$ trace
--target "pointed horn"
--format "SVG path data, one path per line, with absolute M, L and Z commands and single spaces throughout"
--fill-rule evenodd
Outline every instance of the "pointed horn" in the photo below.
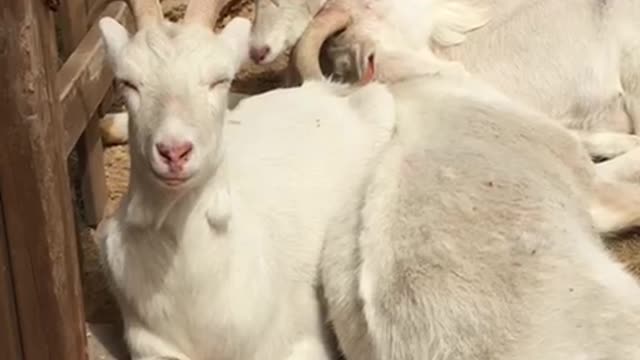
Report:
M 217 21 L 219 14 L 224 6 L 232 0 L 191 0 L 186 11 L 184 19 L 184 23 L 197 23 L 213 29 Z
M 163 18 L 163 14 L 161 6 L 158 0 L 126 0 L 127 4 L 131 10 L 136 23 L 139 30 L 149 25 L 159 23 Z
M 352 19 L 349 13 L 345 9 L 335 6 L 329 6 L 324 8 L 316 15 L 303 34 L 294 50 L 293 58 L 297 69 L 303 81 L 309 79 L 322 79 L 323 75 L 320 66 L 319 59 L 321 47 L 327 38 L 350 25 Z

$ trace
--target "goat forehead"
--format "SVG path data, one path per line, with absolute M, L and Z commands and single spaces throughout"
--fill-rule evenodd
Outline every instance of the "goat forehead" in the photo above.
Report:
M 174 84 L 209 81 L 218 74 L 227 75 L 233 65 L 228 54 L 230 50 L 219 40 L 213 36 L 190 36 L 190 33 L 178 34 L 171 37 L 161 32 L 150 32 L 145 36 L 134 39 L 123 59 L 124 67 L 122 71 L 135 77 L 142 78 L 144 82 L 160 82 Z

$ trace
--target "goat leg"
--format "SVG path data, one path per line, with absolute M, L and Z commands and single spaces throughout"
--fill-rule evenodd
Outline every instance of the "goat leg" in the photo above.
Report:
M 619 232 L 632 229 L 640 226 L 640 184 L 611 181 L 599 181 L 594 184 L 593 192 L 590 205 L 590 212 L 594 226 L 601 235 Z
M 590 132 L 575 130 L 571 130 L 572 133 L 577 136 L 581 143 L 582 143 L 593 160 L 606 160 L 614 158 L 624 154 L 636 148 L 640 147 L 640 136 L 631 134 L 612 132 Z
M 640 182 L 640 147 L 639 147 L 625 153 L 613 159 L 596 164 L 596 173 L 600 179 L 614 181 L 625 181 L 635 183 Z

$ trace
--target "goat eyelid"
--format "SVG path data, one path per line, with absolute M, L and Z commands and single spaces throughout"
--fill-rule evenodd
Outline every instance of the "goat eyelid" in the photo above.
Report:
M 136 85 L 131 81 L 123 79 L 120 79 L 120 83 L 126 88 L 136 91 L 138 91 L 138 86 Z
M 225 84 L 230 83 L 230 80 L 226 78 L 222 79 L 221 79 L 211 82 L 209 86 L 210 89 L 213 89 L 218 86 L 221 85 Z

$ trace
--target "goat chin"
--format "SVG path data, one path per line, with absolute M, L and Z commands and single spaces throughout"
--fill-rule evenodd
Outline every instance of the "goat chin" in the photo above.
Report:
M 620 265 L 609 257 L 592 225 L 586 204 L 595 177 L 593 165 L 576 138 L 546 116 L 530 110 L 469 79 L 434 77 L 403 81 L 391 87 L 396 102 L 398 131 L 371 175 L 360 182 L 360 190 L 345 200 L 329 228 L 321 263 L 321 278 L 328 304 L 328 316 L 347 360 L 396 359 L 516 359 L 521 360 L 594 358 L 630 359 L 640 357 L 637 332 L 640 327 L 640 285 Z

